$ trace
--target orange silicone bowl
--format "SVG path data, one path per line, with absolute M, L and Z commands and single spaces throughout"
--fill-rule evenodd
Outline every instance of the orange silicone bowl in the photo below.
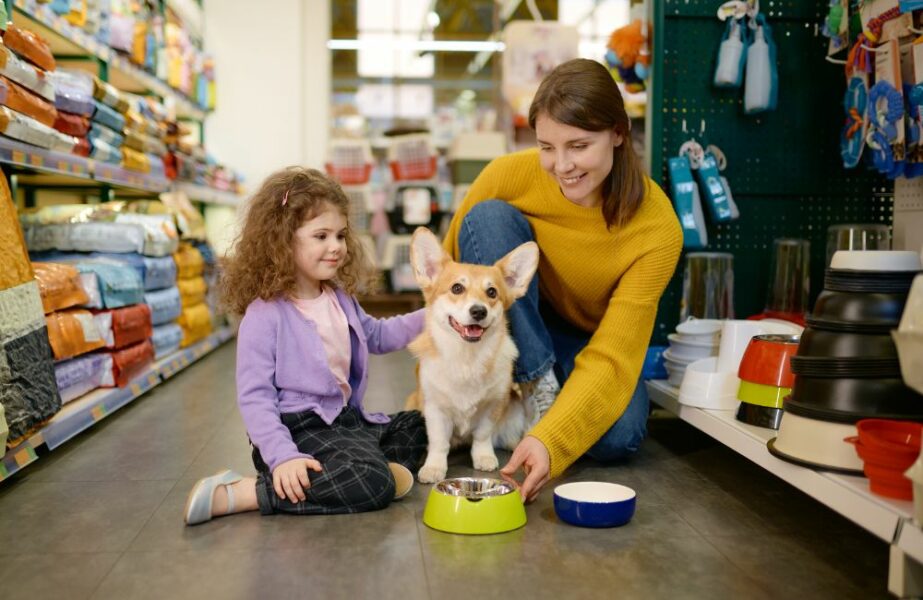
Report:
M 893 453 L 911 454 L 915 457 L 920 454 L 921 442 L 921 433 L 923 433 L 923 424 L 917 422 L 882 419 L 864 419 L 857 422 L 858 440 L 865 446 Z
M 760 335 L 752 338 L 745 351 L 740 364 L 738 375 L 741 380 L 757 384 L 776 387 L 791 388 L 794 384 L 794 376 L 791 370 L 790 362 L 791 356 L 796 354 L 799 343 L 799 337 L 790 335 Z
M 905 477 L 902 471 L 878 466 L 872 464 L 866 463 L 864 467 L 864 472 L 869 481 L 870 489 L 873 493 L 892 498 L 906 500 L 913 500 L 913 490 L 911 481 Z

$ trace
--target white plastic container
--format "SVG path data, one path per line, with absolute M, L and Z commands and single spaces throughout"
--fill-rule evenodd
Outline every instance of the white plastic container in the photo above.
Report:
M 733 20 L 728 38 L 722 41 L 719 50 L 717 65 L 714 76 L 714 85 L 720 87 L 738 87 L 741 83 L 741 76 L 740 62 L 744 47 L 741 38 L 741 27 L 739 21 Z
M 711 357 L 694 362 L 687 367 L 680 387 L 679 400 L 681 404 L 709 409 L 726 410 L 734 410 L 740 405 L 737 396 L 739 381 L 735 373 L 717 372 L 717 357 Z
M 747 51 L 744 102 L 744 106 L 747 113 L 756 112 L 769 109 L 771 101 L 772 78 L 770 60 L 770 49 L 764 38 L 764 32 L 762 27 L 757 27 L 754 40 L 750 45 Z

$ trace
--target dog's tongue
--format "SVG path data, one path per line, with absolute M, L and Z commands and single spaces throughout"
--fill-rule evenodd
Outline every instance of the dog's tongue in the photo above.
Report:
M 463 330 L 465 337 L 479 339 L 483 334 L 484 328 L 478 325 L 467 325 L 463 326 Z
M 455 319 L 450 317 L 450 324 L 462 337 L 468 341 L 478 341 L 484 333 L 484 328 L 481 326 L 476 324 L 468 325 L 463 325 L 457 322 Z

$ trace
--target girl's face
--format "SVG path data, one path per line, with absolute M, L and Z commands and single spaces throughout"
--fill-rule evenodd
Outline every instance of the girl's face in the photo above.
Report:
M 541 167 L 555 178 L 564 196 L 571 202 L 586 207 L 592 207 L 600 205 L 602 201 L 602 187 L 613 166 L 613 148 L 623 144 L 623 138 L 614 130 L 588 131 L 557 122 L 543 112 L 536 117 L 535 127 L 540 153 Z
M 306 221 L 294 233 L 294 258 L 296 269 L 297 295 L 303 298 L 315 298 L 321 293 L 321 283 L 335 277 L 338 269 L 343 263 L 347 255 L 346 236 L 347 221 L 344 215 L 336 208 L 329 204 L 324 204 L 320 212 L 313 218 Z

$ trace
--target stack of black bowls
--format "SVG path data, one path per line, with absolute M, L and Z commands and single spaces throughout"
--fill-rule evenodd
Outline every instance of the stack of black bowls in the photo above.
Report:
M 770 451 L 777 457 L 802 465 L 842 472 L 862 473 L 862 463 L 851 444 L 843 439 L 857 435 L 855 423 L 864 417 L 904 420 L 923 420 L 923 397 L 906 386 L 902 380 L 897 351 L 889 332 L 898 326 L 913 279 L 921 269 L 920 256 L 913 252 L 874 251 L 870 252 L 837 252 L 825 277 L 825 287 L 816 302 L 791 365 L 795 380 L 791 395 L 784 402 L 784 412 L 778 436 L 768 444 Z

